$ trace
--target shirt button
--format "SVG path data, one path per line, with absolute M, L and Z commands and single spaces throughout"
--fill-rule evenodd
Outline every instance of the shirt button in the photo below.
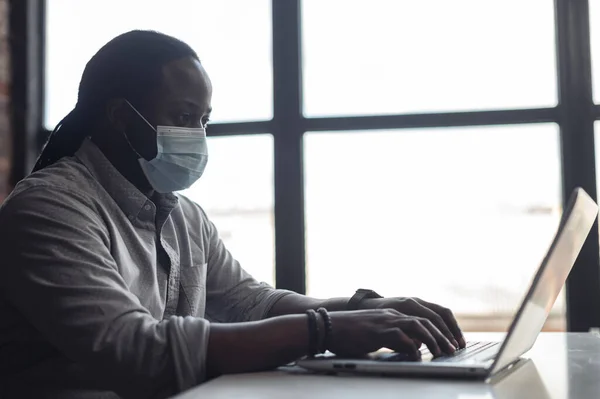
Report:
M 145 206 L 143 207 L 145 211 L 149 211 L 151 210 L 151 206 L 149 204 L 145 204 L 147 205 L 143 205 Z
M 131 214 L 129 216 L 128 214 L 128 218 L 131 222 L 132 221 L 135 219 L 135 216 Z

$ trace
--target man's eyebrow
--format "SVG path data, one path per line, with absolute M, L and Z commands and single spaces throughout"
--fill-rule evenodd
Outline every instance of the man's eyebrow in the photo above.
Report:
M 187 106 L 196 109 L 200 109 L 204 108 L 197 102 L 193 100 L 187 99 L 174 99 L 170 102 L 173 104 L 178 104 Z M 212 107 L 210 107 L 206 110 L 206 114 L 210 114 L 212 111 Z

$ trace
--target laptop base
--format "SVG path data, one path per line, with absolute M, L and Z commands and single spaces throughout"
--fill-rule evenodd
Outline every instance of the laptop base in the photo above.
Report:
M 456 355 L 433 358 L 425 346 L 421 350 L 423 360 L 417 361 L 403 360 L 404 355 L 391 352 L 378 352 L 361 359 L 344 358 L 329 354 L 301 360 L 297 362 L 298 366 L 317 372 L 334 373 L 366 374 L 384 376 L 439 377 L 463 378 L 483 380 L 490 376 L 490 370 L 499 347 L 499 342 L 467 342 L 467 348 L 457 351 Z

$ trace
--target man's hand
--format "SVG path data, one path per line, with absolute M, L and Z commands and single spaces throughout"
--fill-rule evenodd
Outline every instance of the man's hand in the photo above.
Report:
M 361 310 L 382 310 L 391 309 L 404 316 L 409 316 L 413 319 L 418 319 L 422 324 L 431 325 L 441 332 L 443 338 L 457 348 L 464 348 L 466 344 L 462 333 L 454 316 L 450 310 L 439 305 L 416 298 L 406 298 L 398 297 L 395 298 L 363 299 L 359 305 Z M 269 314 L 270 317 L 289 314 L 303 313 L 308 309 L 326 308 L 331 312 L 340 312 L 345 313 L 350 298 L 334 298 L 323 300 L 312 298 L 297 294 L 291 294 L 282 298 L 274 305 Z M 407 332 L 417 348 L 423 342 L 414 334 Z M 443 341 L 441 347 L 445 351 Z M 343 318 L 344 322 L 348 319 Z
M 207 354 L 207 366 L 210 377 L 222 374 L 247 372 L 271 369 L 302 357 L 308 353 L 310 331 L 308 327 L 308 320 L 306 314 L 280 316 L 255 322 L 229 323 L 211 323 Z M 329 313 L 332 323 L 332 330 L 327 349 L 338 355 L 353 357 L 365 355 L 381 348 L 386 348 L 409 355 L 415 360 L 420 358 L 419 347 L 423 342 L 436 357 L 444 353 L 453 353 L 456 348 L 432 322 L 423 317 L 406 315 L 392 309 L 374 309 L 351 311 L 334 311 Z
M 360 309 L 392 309 L 406 315 L 419 317 L 427 320 L 432 323 L 457 348 L 464 348 L 466 344 L 464 337 L 452 312 L 452 311 L 439 305 L 422 300 L 418 298 L 390 298 L 364 299 L 360 304 Z
M 443 353 L 452 354 L 457 348 L 429 319 L 417 316 L 410 316 L 393 309 L 376 309 L 372 310 L 344 311 L 330 313 L 333 328 L 331 341 L 328 349 L 335 354 L 342 356 L 360 356 L 377 350 L 383 347 L 399 352 L 406 353 L 416 360 L 420 358 L 419 346 L 424 343 L 435 356 L 439 356 Z

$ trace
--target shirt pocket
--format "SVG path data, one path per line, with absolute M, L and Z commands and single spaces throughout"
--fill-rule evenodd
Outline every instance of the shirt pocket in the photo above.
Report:
M 184 316 L 204 317 L 206 297 L 206 281 L 207 263 L 203 261 L 186 265 L 181 265 L 181 269 L 180 283 L 182 290 L 183 297 L 179 304 L 180 308 L 177 314 Z

